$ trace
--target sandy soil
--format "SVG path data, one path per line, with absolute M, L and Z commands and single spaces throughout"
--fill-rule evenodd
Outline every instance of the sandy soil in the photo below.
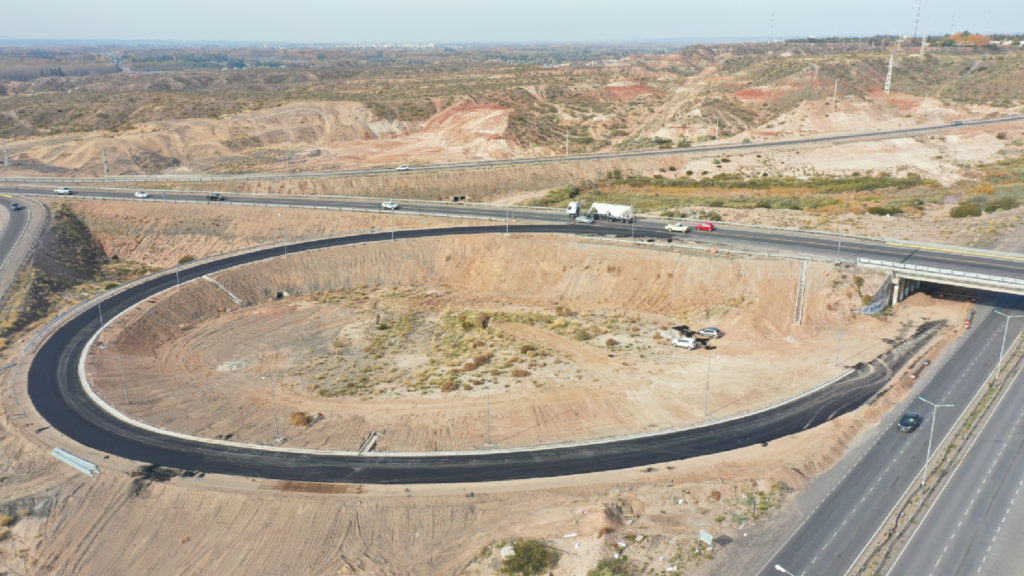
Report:
M 251 305 L 241 308 L 210 282 L 195 282 L 145 305 L 108 334 L 125 360 L 131 415 L 201 434 L 270 443 L 272 432 L 266 376 L 273 376 L 287 445 L 356 449 L 370 430 L 385 429 L 377 450 L 420 450 L 480 447 L 485 440 L 486 386 L 420 395 L 394 389 L 363 399 L 316 397 L 285 365 L 310 365 L 341 331 L 372 321 L 367 303 L 316 303 L 308 294 L 331 287 L 368 285 L 366 297 L 392 303 L 394 312 L 414 301 L 432 309 L 531 310 L 549 313 L 564 304 L 580 315 L 603 311 L 637 321 L 610 336 L 620 343 L 610 350 L 604 337 L 582 343 L 523 323 L 497 323 L 495 331 L 552 351 L 547 367 L 532 366 L 529 381 L 498 375 L 491 389 L 492 439 L 501 447 L 621 434 L 702 421 L 708 353 L 674 349 L 654 337 L 676 323 L 716 324 L 728 334 L 712 353 L 711 417 L 721 417 L 813 385 L 835 373 L 833 347 L 807 344 L 836 337 L 837 311 L 858 300 L 852 277 L 857 271 L 810 264 L 805 323 L 792 326 L 798 262 L 692 255 L 571 240 L 553 251 L 549 240 L 500 237 L 342 249 L 316 256 L 336 265 L 308 266 L 313 257 L 294 255 L 218 274 L 216 280 Z M 697 574 L 715 564 L 685 557 L 698 527 L 740 540 L 740 524 L 750 539 L 729 562 L 742 564 L 753 546 L 768 546 L 788 513 L 774 514 L 792 491 L 832 463 L 909 388 L 902 379 L 884 401 L 796 437 L 709 458 L 582 477 L 481 485 L 390 487 L 292 484 L 210 476 L 147 482 L 131 476 L 137 464 L 99 454 L 58 437 L 34 414 L 23 393 L 24 375 L 19 367 L 4 374 L 0 498 L 19 518 L 0 550 L 5 569 L 30 574 L 109 574 L 127 566 L 140 573 L 376 573 L 494 574 L 499 562 L 493 543 L 515 537 L 541 537 L 566 552 L 554 574 L 583 574 L 626 541 L 631 556 L 662 568 L 678 564 Z M 284 230 L 301 236 L 385 226 L 434 226 L 434 222 L 390 216 L 282 211 L 280 230 L 253 217 L 247 207 L 197 206 L 187 220 L 170 207 L 135 202 L 74 204 L 110 253 L 165 266 L 185 255 L 200 256 L 277 239 Z M 918 294 L 901 305 L 888 323 L 869 318 L 844 318 L 843 363 L 869 358 L 882 349 L 881 338 L 898 334 L 926 318 L 960 319 L 965 305 L 932 301 Z M 108 348 L 89 357 L 97 385 L 116 407 L 124 407 L 117 353 Z M 91 481 L 46 454 L 56 444 L 99 464 L 104 474 Z M 307 428 L 293 426 L 287 416 L 292 410 L 323 411 L 325 418 Z M 792 371 L 773 370 L 763 388 L 747 387 L 748 377 L 766 363 Z M 769 515 L 749 516 L 751 493 L 770 498 Z M 519 266 L 523 253 L 548 256 Z M 281 288 L 290 294 L 280 301 L 271 298 Z M 629 405 L 628 419 L 612 406 Z M 864 273 L 868 292 L 878 281 Z M 260 333 L 248 348 L 238 342 Z
M 728 333 L 712 356 L 711 417 L 719 417 L 788 395 L 835 374 L 833 346 L 839 311 L 857 300 L 850 271 L 812 264 L 805 325 L 792 326 L 797 264 L 662 253 L 575 242 L 550 257 L 513 268 L 498 262 L 521 262 L 521 249 L 550 255 L 550 246 L 535 239 L 489 239 L 480 241 L 340 251 L 329 258 L 348 267 L 312 268 L 300 255 L 220 274 L 217 279 L 252 305 L 239 309 L 218 287 L 200 282 L 166 294 L 112 331 L 131 383 L 129 414 L 200 434 L 268 442 L 272 436 L 265 375 L 278 387 L 281 415 L 300 410 L 322 412 L 326 418 L 305 429 L 282 419 L 289 445 L 353 449 L 370 430 L 385 429 L 379 451 L 479 447 L 485 438 L 486 386 L 416 395 L 393 388 L 366 399 L 315 397 L 305 376 L 289 375 L 286 364 L 314 365 L 340 333 L 368 323 L 365 305 L 316 304 L 306 296 L 319 288 L 367 285 L 370 299 L 396 292 L 432 296 L 432 307 L 551 311 L 560 304 L 581 312 L 606 310 L 637 319 L 636 328 L 610 335 L 619 343 L 613 351 L 601 340 L 581 342 L 523 324 L 499 323 L 495 331 L 552 351 L 548 366 L 532 366 L 530 381 L 508 378 L 491 387 L 492 437 L 503 447 L 619 434 L 702 421 L 708 354 L 673 349 L 653 337 L 674 323 L 716 324 Z M 623 545 L 654 572 L 676 564 L 685 574 L 705 574 L 717 563 L 688 558 L 698 527 L 739 542 L 723 549 L 721 560 L 739 568 L 758 546 L 770 547 L 796 511 L 779 507 L 810 478 L 832 464 L 909 390 L 909 380 L 898 379 L 885 399 L 803 434 L 713 457 L 582 477 L 482 485 L 390 487 L 292 484 L 212 476 L 146 481 L 131 475 L 137 464 L 105 456 L 62 439 L 34 414 L 23 393 L 25 375 L 19 366 L 4 373 L 0 430 L 0 504 L 15 520 L 0 543 L 0 574 L 494 574 L 498 565 L 493 543 L 515 537 L 541 537 L 565 553 L 554 575 L 581 575 Z M 332 168 L 510 156 L 509 143 L 495 136 L 508 120 L 504 110 L 463 101 L 420 127 L 381 123 L 352 103 L 303 104 L 216 120 L 153 124 L 124 134 L 9 143 L 12 149 L 78 174 L 97 173 L 102 148 L 116 161 L 140 150 L 186 159 L 179 171 L 200 170 L 228 154 L 231 139 L 251 135 L 276 141 L 303 168 Z M 397 215 L 343 215 L 284 209 L 276 222 L 254 207 L 194 206 L 187 213 L 143 203 L 74 203 L 109 254 L 158 266 L 286 238 L 364 229 L 438 225 Z M 964 166 L 1019 152 L 1022 129 L 1011 126 L 1002 140 L 988 130 L 967 128 L 942 136 L 730 156 L 735 169 L 799 175 L 864 171 L 912 172 L 947 182 L 964 176 Z M 919 219 L 719 210 L 728 220 L 982 246 L 1016 246 L 1022 209 L 950 224 L 939 207 Z M 772 126 L 752 127 L 734 141 L 872 127 L 894 127 L 978 117 L 991 112 L 902 97 L 898 100 L 843 100 L 835 111 L 809 103 Z M 841 350 L 844 363 L 869 358 L 890 338 L 928 318 L 960 319 L 965 305 L 931 301 L 919 294 L 902 304 L 887 324 L 870 318 L 845 318 Z M 115 406 L 122 407 L 118 356 L 106 350 L 89 358 L 95 382 Z M 543 191 L 544 177 L 520 185 L 523 168 L 481 188 L 509 203 Z M 51 446 L 62 446 L 99 464 L 104 473 L 89 480 L 48 456 Z M 639 160 L 634 169 L 646 173 L 669 167 L 715 172 L 711 154 L 702 158 Z M 358 181 L 297 186 L 296 193 L 344 193 L 365 186 Z M 594 176 L 589 166 L 551 169 L 562 183 Z M 382 179 L 382 189 L 430 188 L 421 180 Z M 766 363 L 773 366 L 762 389 L 747 385 Z M 752 515 L 752 499 L 768 503 L 763 515 Z M 929 354 L 956 337 L 951 327 Z M 240 338 L 255 334 L 264 338 L 245 348 Z M 279 302 L 269 298 L 279 288 L 291 294 Z
M 280 425 L 289 446 L 356 451 L 373 432 L 385 433 L 376 446 L 380 452 L 481 449 L 487 440 L 487 411 L 489 405 L 491 442 L 504 448 L 608 437 L 688 425 L 710 418 L 724 418 L 786 398 L 839 375 L 847 365 L 873 358 L 922 320 L 937 313 L 957 323 L 961 308 L 904 307 L 904 316 L 888 322 L 836 313 L 858 305 L 852 275 L 865 275 L 873 291 L 881 277 L 818 262 L 808 267 L 804 323 L 794 327 L 799 261 L 711 257 L 560 239 L 496 237 L 447 239 L 340 248 L 279 258 L 267 264 L 242 267 L 216 275 L 217 284 L 198 280 L 148 302 L 123 318 L 101 340 L 121 352 L 92 352 L 88 365 L 97 388 L 107 401 L 142 421 L 188 433 L 262 444 L 273 438 L 270 388 L 275 390 Z M 375 346 L 375 315 L 435 315 L 453 309 L 492 311 L 546 310 L 551 315 L 559 304 L 568 302 L 575 315 L 621 315 L 629 320 L 583 342 L 541 327 L 511 322 L 495 322 L 496 335 L 480 331 L 480 344 L 442 367 L 442 372 L 464 373 L 461 364 L 487 351 L 496 358 L 467 374 L 462 389 L 445 394 L 435 388 L 408 390 L 408 383 L 432 355 L 440 355 L 429 321 L 387 350 L 376 364 L 397 383 L 347 398 L 322 398 L 309 393 L 356 366 L 343 360 L 353 354 L 333 344 L 341 334 L 353 350 Z M 718 325 L 727 335 L 710 350 L 691 352 L 672 347 L 673 325 Z M 495 368 L 525 345 L 542 351 L 535 360 L 516 364 L 528 368 L 529 376 L 517 378 Z M 336 303 L 312 302 L 305 296 L 333 288 L 360 289 L 369 285 L 377 288 L 355 299 Z M 817 345 L 838 335 L 838 321 L 845 323 L 840 367 L 830 362 L 833 350 Z M 324 415 L 313 426 L 294 426 L 286 416 L 298 411 Z M 120 368 L 122 360 L 130 386 L 129 403 L 125 407 Z M 710 367 L 713 373 L 708 416 L 702 403 Z M 540 262 L 521 258 L 545 253 Z M 231 295 L 248 304 L 240 310 Z M 273 300 L 279 289 L 290 297 Z

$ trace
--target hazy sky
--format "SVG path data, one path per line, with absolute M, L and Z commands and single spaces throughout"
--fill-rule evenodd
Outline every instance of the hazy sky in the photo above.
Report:
M 563 42 L 751 38 L 893 34 L 913 34 L 919 0 L 387 0 L 176 0 L 151 3 L 137 0 L 0 0 L 0 39 L 82 40 L 209 41 L 288 43 L 413 42 Z M 919 34 L 940 35 L 963 30 L 982 33 L 1024 33 L 1024 0 L 921 0 Z

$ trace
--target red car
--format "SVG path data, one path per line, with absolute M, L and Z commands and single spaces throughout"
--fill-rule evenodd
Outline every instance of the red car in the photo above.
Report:
M 716 229 L 713 223 L 706 222 L 695 225 L 695 229 L 699 231 L 713 231 Z

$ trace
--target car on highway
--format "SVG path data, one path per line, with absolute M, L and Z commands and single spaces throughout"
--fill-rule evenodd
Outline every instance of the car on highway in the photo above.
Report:
M 724 335 L 722 331 L 715 327 L 705 327 L 698 331 L 697 334 L 702 337 L 709 338 L 720 338 Z
M 19 203 L 15 202 L 11 202 L 10 209 L 13 211 L 17 211 L 21 209 L 22 207 Z
M 959 126 L 963 125 L 963 122 L 959 120 L 957 120 L 952 122 L 952 126 Z
M 699 231 L 714 231 L 716 228 L 713 223 L 709 222 L 703 222 L 696 225 L 695 229 Z
M 698 348 L 701 346 L 701 342 L 697 339 L 692 337 L 677 337 L 672 339 L 672 344 L 678 347 L 684 348 L 689 350 L 693 350 Z
M 73 193 L 71 189 L 67 187 L 59 187 L 54 190 L 55 194 L 60 195 L 72 195 L 72 192 Z
M 410 169 L 408 165 L 407 165 L 404 164 L 399 166 L 395 169 L 398 171 L 407 171 Z
M 594 223 L 594 218 L 588 215 L 580 215 L 576 217 L 575 222 L 581 224 L 590 224 Z
M 897 423 L 897 429 L 902 432 L 912 432 L 916 430 L 922 422 L 923 418 L 918 413 L 910 411 L 905 411 Z
M 670 232 L 687 233 L 690 228 L 688 225 L 681 223 L 671 223 L 667 225 L 666 224 L 665 229 Z
M 134 193 L 135 198 L 146 198 L 150 197 L 150 194 L 142 190 L 139 190 Z
M 387 210 L 395 210 L 399 209 L 399 204 L 393 201 L 386 201 L 379 204 L 380 208 Z
M 206 199 L 210 201 L 223 201 L 226 199 L 225 198 L 222 194 L 218 193 L 211 193 L 206 195 Z

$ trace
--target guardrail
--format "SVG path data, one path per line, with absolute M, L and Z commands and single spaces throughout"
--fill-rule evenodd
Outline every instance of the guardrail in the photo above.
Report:
M 945 277 L 970 280 L 974 280 L 981 284 L 988 286 L 1008 285 L 1024 289 L 1024 279 L 996 276 L 945 268 L 937 268 L 901 263 L 861 258 L 857 258 L 858 265 L 864 265 L 881 267 L 895 271 L 899 270 L 931 275 L 935 277 Z
M 54 457 L 86 475 L 92 477 L 100 473 L 99 468 L 94 464 L 88 461 L 78 457 L 60 448 L 54 448 L 51 453 Z

